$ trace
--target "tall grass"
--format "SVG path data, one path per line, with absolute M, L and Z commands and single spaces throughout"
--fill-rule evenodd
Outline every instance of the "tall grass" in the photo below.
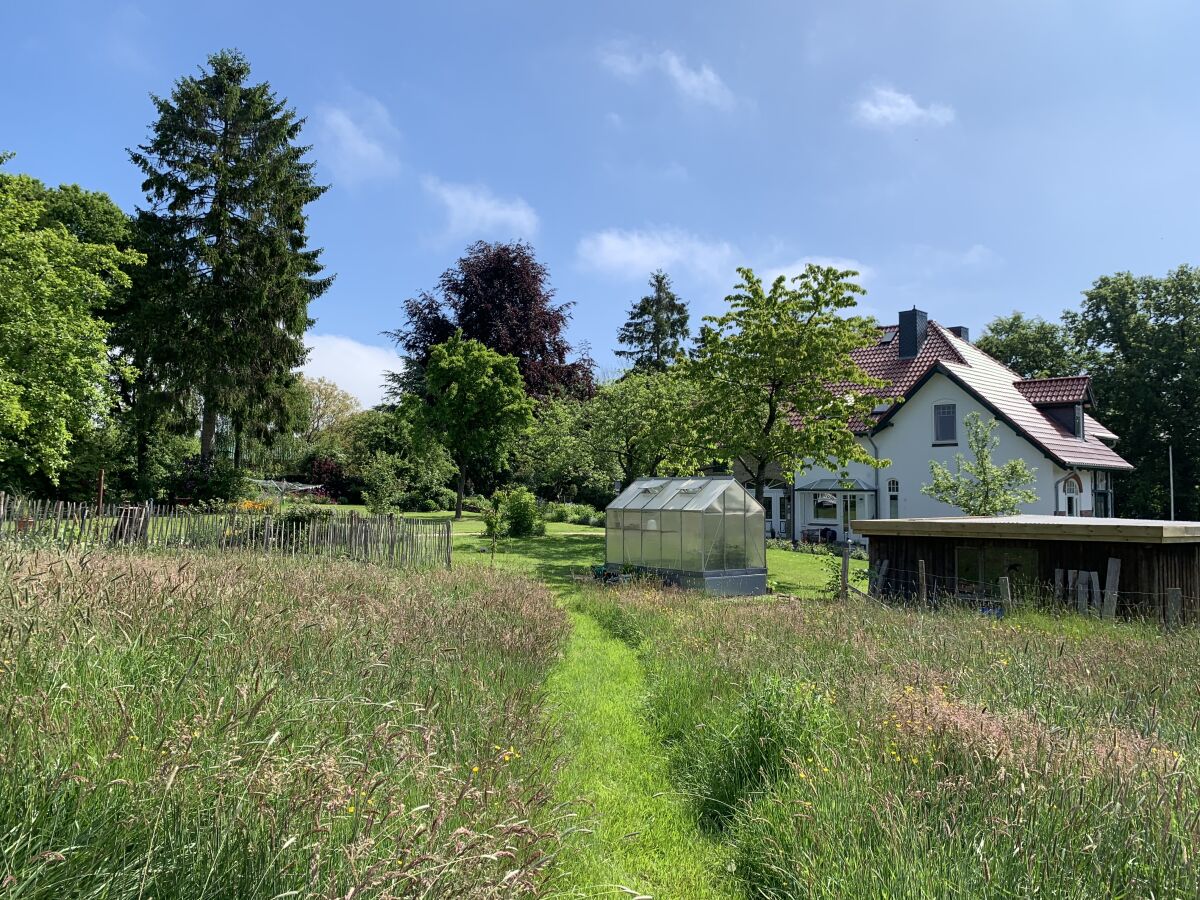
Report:
M 541 729 L 542 681 L 568 630 L 565 617 L 544 588 L 526 579 L 483 570 L 406 574 L 347 563 L 197 555 L 173 558 L 118 553 L 2 552 L 0 556 L 0 895 L 13 898 L 398 897 L 514 896 L 535 890 L 558 844 L 548 795 L 553 782 L 553 743 Z
M 921 612 L 868 603 L 730 601 L 639 588 L 590 592 L 581 605 L 638 648 L 647 670 L 647 714 L 668 754 L 676 786 L 688 796 L 696 822 L 720 835 L 733 853 L 733 877 L 749 897 L 997 897 L 1196 896 L 1200 890 L 1195 858 L 1200 848 L 1200 770 L 1194 757 L 1200 737 L 1200 632 L 1164 635 L 1149 626 L 1104 623 L 1025 612 L 999 622 L 965 610 Z

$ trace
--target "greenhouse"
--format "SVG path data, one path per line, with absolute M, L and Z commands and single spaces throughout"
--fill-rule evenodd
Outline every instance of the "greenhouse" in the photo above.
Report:
M 698 478 L 645 478 L 634 481 L 606 509 L 606 566 L 609 572 L 646 571 L 666 576 L 671 582 L 724 595 L 756 595 L 766 592 L 764 508 L 731 476 Z

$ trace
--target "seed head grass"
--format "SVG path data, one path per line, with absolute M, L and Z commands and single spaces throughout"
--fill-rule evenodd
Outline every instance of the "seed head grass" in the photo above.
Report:
M 1164 635 L 1148 625 L 1072 621 L 1029 611 L 998 621 L 961 609 L 922 611 L 887 607 L 871 602 L 732 600 L 637 587 L 586 591 L 577 605 L 636 649 L 646 671 L 645 715 L 667 755 L 674 784 L 688 799 L 697 826 L 724 841 L 731 855 L 730 878 L 746 896 L 758 898 L 833 897 L 1196 896 L 1200 889 L 1196 861 L 1200 845 L 1200 783 L 1195 758 L 1200 731 L 1200 632 Z
M 556 813 L 549 800 L 555 779 L 555 742 L 541 715 L 544 679 L 568 632 L 567 618 L 544 587 L 522 576 L 486 571 L 407 573 L 342 562 L 197 555 L 174 557 L 120 553 L 25 552 L 5 549 L 0 561 L 0 895 L 25 898 L 509 897 L 537 891 L 558 848 Z

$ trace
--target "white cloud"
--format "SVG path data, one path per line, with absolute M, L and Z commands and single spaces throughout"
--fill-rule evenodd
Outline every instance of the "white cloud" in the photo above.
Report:
M 669 49 L 655 53 L 635 52 L 617 44 L 602 50 L 600 56 L 601 64 L 615 75 L 629 81 L 634 81 L 647 72 L 657 72 L 665 77 L 684 98 L 692 102 L 725 110 L 732 108 L 735 104 L 735 97 L 717 73 L 708 64 L 702 64 L 698 67 L 689 66 L 681 55 Z
M 624 126 L 623 118 L 616 112 L 608 112 L 605 117 L 605 120 L 608 126 L 616 130 L 621 130 Z
M 585 236 L 578 244 L 577 257 L 588 268 L 637 280 L 644 279 L 649 272 L 659 268 L 669 271 L 681 270 L 707 278 L 726 280 L 733 275 L 735 248 L 727 242 L 707 240 L 677 228 L 661 228 L 646 230 L 607 229 Z
M 522 198 L 505 199 L 498 197 L 485 186 L 449 183 L 432 176 L 426 176 L 422 182 L 425 190 L 445 207 L 448 218 L 446 230 L 448 237 L 532 237 L 538 226 L 538 217 L 534 209 Z
M 854 258 L 820 256 L 804 256 L 786 265 L 767 267 L 759 273 L 765 285 L 770 285 L 778 276 L 782 275 L 789 280 L 803 272 L 806 265 L 810 263 L 820 266 L 832 267 L 841 270 L 851 270 L 859 273 L 855 280 L 861 284 L 871 278 L 874 274 L 874 270 L 869 266 Z
M 306 344 L 310 349 L 309 357 L 301 371 L 313 378 L 323 377 L 333 382 L 356 397 L 366 407 L 374 406 L 384 398 L 384 373 L 400 371 L 404 363 L 392 348 L 366 344 L 345 336 L 313 334 L 306 335 Z
M 317 140 L 320 146 L 320 159 L 328 161 L 335 179 L 347 184 L 360 184 L 367 181 L 394 177 L 401 169 L 399 158 L 392 148 L 400 136 L 385 105 L 373 97 L 357 94 L 344 104 L 319 106 L 316 116 Z
M 922 106 L 910 95 L 887 86 L 874 87 L 869 95 L 856 102 L 854 109 L 854 118 L 860 124 L 871 128 L 888 129 L 912 125 L 926 125 L 943 126 L 955 121 L 955 112 L 952 107 L 937 103 Z

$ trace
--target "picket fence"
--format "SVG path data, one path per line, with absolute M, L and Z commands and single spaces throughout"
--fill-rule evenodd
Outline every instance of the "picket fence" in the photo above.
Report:
M 95 504 L 33 499 L 0 493 L 0 540 L 32 544 L 141 547 L 173 550 L 188 549 L 261 552 L 271 554 L 337 557 L 407 568 L 450 568 L 452 560 L 451 522 L 447 519 L 431 520 L 321 509 L 314 518 L 274 515 L 268 512 L 237 510 L 218 512 L 155 504 Z

